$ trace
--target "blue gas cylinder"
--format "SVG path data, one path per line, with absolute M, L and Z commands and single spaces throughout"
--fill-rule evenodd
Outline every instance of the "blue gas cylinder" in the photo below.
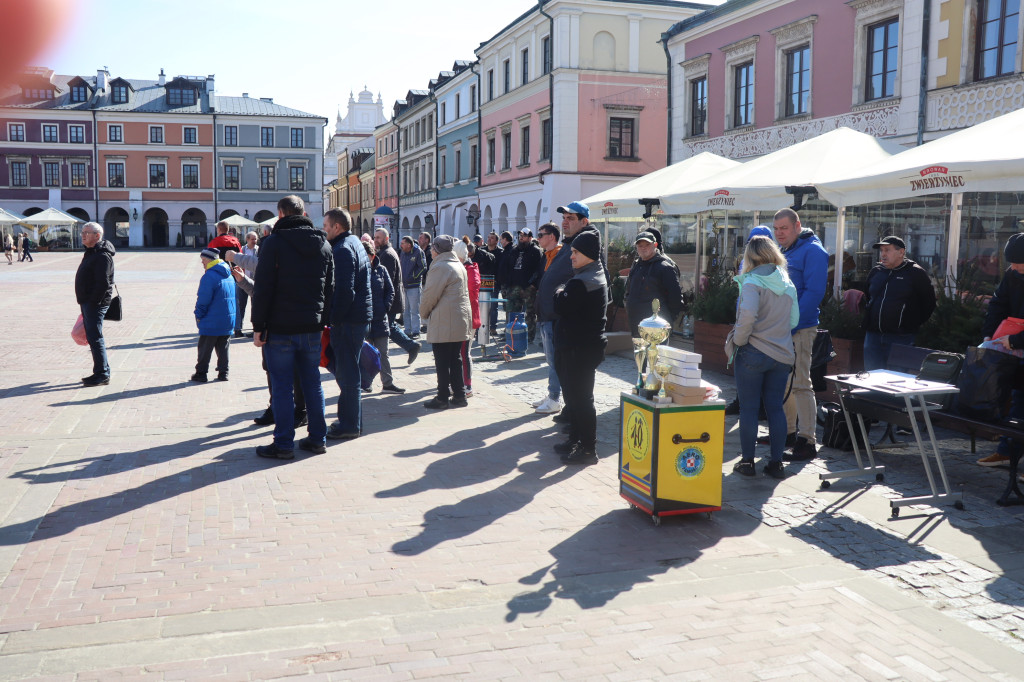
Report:
M 528 330 L 525 320 L 525 313 L 514 313 L 512 318 L 505 328 L 506 340 L 506 344 L 509 349 L 509 354 L 514 357 L 521 357 L 525 355 L 527 351 L 528 341 Z

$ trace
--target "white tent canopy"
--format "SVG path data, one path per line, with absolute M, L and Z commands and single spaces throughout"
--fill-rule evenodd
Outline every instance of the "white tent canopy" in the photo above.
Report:
M 793 204 L 793 196 L 785 191 L 787 186 L 807 187 L 817 185 L 820 180 L 848 175 L 853 171 L 881 162 L 902 149 L 898 146 L 848 128 L 842 127 L 805 141 L 784 148 L 708 178 L 685 191 L 661 197 L 661 206 L 667 214 L 686 214 L 717 209 L 745 210 L 749 211 L 784 207 Z
M 583 203 L 590 207 L 594 218 L 598 217 L 599 209 L 603 209 L 606 214 L 613 214 L 620 217 L 642 217 L 645 212 L 645 206 L 639 203 L 639 199 L 658 198 L 666 195 L 684 191 L 708 177 L 740 165 L 740 163 L 708 152 L 703 152 L 685 160 L 634 179 L 584 199 Z
M 217 222 L 223 222 L 233 227 L 242 228 L 252 228 L 259 224 L 238 214 L 234 214 Z
M 0 208 L 0 225 L 5 226 L 9 226 L 18 224 L 22 224 L 26 221 L 24 217 L 18 214 L 12 213 L 4 209 Z
M 34 215 L 23 218 L 21 222 L 31 225 L 36 226 L 74 225 L 84 221 L 71 215 L 51 207 Z
M 849 173 L 816 183 L 820 196 L 837 205 L 855 205 L 942 193 L 1019 191 L 1024 190 L 1024 108 L 905 151 L 891 158 L 863 168 L 857 174 Z

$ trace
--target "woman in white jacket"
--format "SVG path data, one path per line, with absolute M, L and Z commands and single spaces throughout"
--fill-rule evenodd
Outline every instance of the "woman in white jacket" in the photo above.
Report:
M 450 407 L 463 407 L 467 405 L 463 375 L 463 367 L 460 352 L 462 343 L 470 338 L 472 331 L 472 319 L 466 269 L 453 252 L 455 239 L 448 235 L 440 235 L 433 240 L 431 247 L 433 255 L 427 279 L 422 291 L 420 303 L 420 317 L 427 322 L 427 339 L 432 345 L 437 375 L 438 394 L 424 405 L 429 409 L 446 409 Z

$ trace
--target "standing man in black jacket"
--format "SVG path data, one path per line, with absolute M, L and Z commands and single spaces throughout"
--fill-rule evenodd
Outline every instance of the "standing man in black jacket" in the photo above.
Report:
M 905 241 L 896 236 L 888 236 L 872 246 L 880 250 L 880 263 L 873 268 L 868 277 L 868 301 L 863 323 L 865 331 L 864 346 L 864 366 L 866 370 L 882 369 L 886 367 L 889 350 L 893 344 L 914 345 L 915 336 L 922 325 L 929 319 L 936 307 L 936 299 L 934 289 L 928 273 L 917 263 L 905 257 L 906 249 Z
M 109 385 L 110 371 L 103 334 L 103 321 L 112 298 L 114 274 L 113 258 L 115 254 L 115 248 L 109 241 L 103 240 L 103 227 L 96 222 L 88 222 L 83 227 L 81 235 L 85 251 L 76 274 L 75 283 L 76 299 L 80 306 L 87 338 L 93 358 L 93 373 L 81 380 L 85 386 Z
M 299 448 L 315 453 L 325 453 L 327 429 L 319 368 L 322 331 L 326 325 L 334 288 L 334 260 L 324 232 L 316 228 L 304 214 L 304 203 L 298 196 L 288 195 L 278 202 L 279 218 L 272 233 L 262 245 L 255 274 L 251 317 L 256 347 L 266 347 L 265 358 L 271 378 L 273 414 L 280 416 L 293 414 L 295 407 L 292 378 L 298 372 L 308 414 L 308 436 L 299 442 Z M 293 459 L 295 428 L 291 420 L 279 418 L 275 420 L 274 440 L 270 445 L 257 447 L 257 455 L 268 458 Z
M 403 275 L 398 255 L 391 245 L 389 231 L 383 227 L 379 227 L 375 230 L 373 239 L 377 252 L 378 261 L 388 273 L 395 291 L 395 295 L 387 316 L 391 339 L 408 353 L 408 364 L 411 365 L 417 357 L 421 347 L 420 342 L 414 340 L 405 334 L 404 330 L 396 321 L 397 314 L 402 314 L 404 309 L 403 294 Z
M 679 269 L 673 261 L 660 251 L 656 235 L 648 231 L 642 231 L 635 237 L 635 244 L 638 256 L 632 265 L 627 279 L 625 300 L 628 313 L 632 337 L 639 337 L 638 324 L 653 314 L 652 301 L 658 298 L 662 310 L 666 310 L 670 322 L 683 310 L 682 293 L 679 281 Z
M 508 291 L 506 295 L 508 302 L 507 310 L 513 313 L 525 312 L 525 319 L 528 329 L 528 342 L 533 343 L 536 335 L 537 315 L 535 303 L 538 282 L 544 271 L 545 258 L 541 249 L 533 240 L 532 230 L 524 227 L 519 233 L 519 244 L 505 257 L 509 262 L 508 271 Z
M 504 250 L 499 242 L 498 234 L 492 231 L 487 235 L 487 242 L 486 251 L 493 256 L 493 293 L 492 298 L 496 299 L 501 297 L 502 289 L 499 275 L 502 265 Z M 490 313 L 488 322 L 491 334 L 497 333 L 497 323 L 498 303 L 492 303 L 490 307 Z M 482 269 L 480 274 L 483 275 Z

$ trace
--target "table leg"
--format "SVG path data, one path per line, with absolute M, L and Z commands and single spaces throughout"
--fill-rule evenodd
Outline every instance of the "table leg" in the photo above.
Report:
M 891 511 L 894 518 L 899 516 L 899 508 L 917 504 L 934 504 L 951 503 L 959 509 L 963 509 L 962 493 L 955 493 L 951 492 L 939 449 L 937 445 L 924 395 L 918 396 L 919 408 L 913 405 L 911 396 L 904 396 L 907 411 L 911 418 L 911 425 L 916 440 L 932 495 L 913 497 L 907 497 L 890 501 Z M 918 410 L 922 412 L 923 419 L 944 490 L 944 492 L 938 491 L 928 458 L 928 454 L 914 412 Z
M 829 488 L 833 480 L 862 476 L 874 473 L 877 481 L 884 480 L 885 467 L 876 465 L 873 455 L 868 430 L 862 415 L 857 413 L 857 424 L 863 437 L 864 448 L 870 465 L 865 467 L 860 451 L 850 412 L 846 408 L 843 399 L 843 392 L 841 388 L 837 391 L 847 427 L 851 437 L 854 454 L 857 464 L 857 468 L 848 470 L 836 471 L 819 474 L 820 485 L 824 489 Z

